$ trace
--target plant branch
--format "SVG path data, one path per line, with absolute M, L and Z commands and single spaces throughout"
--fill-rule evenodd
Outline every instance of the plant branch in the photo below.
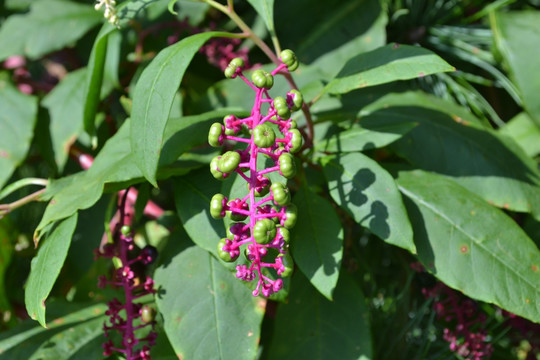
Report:
M 12 211 L 29 203 L 34 201 L 38 201 L 40 197 L 46 190 L 47 189 L 42 189 L 40 190 L 35 192 L 27 196 L 20 199 L 9 204 L 0 204 L 0 218 L 1 218 L 6 215 Z
M 5 187 L 0 193 L 0 199 L 2 199 L 23 187 L 31 185 L 47 186 L 47 185 L 49 181 L 47 179 L 37 178 L 25 178 L 17 181 Z

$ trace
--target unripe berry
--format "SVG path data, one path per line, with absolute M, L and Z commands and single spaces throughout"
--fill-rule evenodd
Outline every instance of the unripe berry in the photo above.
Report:
M 263 88 L 268 89 L 272 88 L 274 81 L 273 76 L 269 73 L 263 70 L 258 70 L 254 71 L 251 78 L 254 85 L 259 88 Z
M 260 124 L 255 127 L 253 131 L 253 140 L 256 145 L 261 148 L 267 148 L 272 147 L 275 143 L 275 133 L 273 129 L 268 125 L 264 124 Z
M 280 54 L 280 58 L 283 63 L 286 64 L 289 71 L 293 71 L 297 69 L 299 63 L 294 52 L 288 49 L 284 49 Z
M 221 157 L 218 163 L 219 170 L 224 173 L 229 173 L 237 169 L 238 165 L 240 164 L 241 158 L 240 154 L 237 152 L 233 151 L 229 151 L 224 154 Z

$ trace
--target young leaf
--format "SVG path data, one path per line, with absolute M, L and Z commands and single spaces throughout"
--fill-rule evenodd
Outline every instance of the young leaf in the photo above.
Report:
M 165 315 L 164 329 L 178 358 L 197 360 L 216 359 L 251 359 L 255 358 L 259 336 L 259 330 L 264 310 L 261 305 L 265 303 L 252 296 L 248 288 L 207 252 L 195 245 L 173 256 L 155 271 L 155 286 L 163 290 L 156 300 L 160 312 Z
M 400 172 L 398 180 L 399 190 L 410 200 L 406 203 L 413 225 L 418 256 L 427 269 L 449 286 L 461 291 L 470 297 L 494 304 L 513 313 L 536 322 L 540 322 L 540 314 L 538 303 L 540 296 L 539 276 L 540 262 L 540 251 L 518 225 L 500 210 L 489 205 L 481 198 L 463 188 L 450 179 L 420 171 Z
M 157 186 L 156 173 L 160 154 L 164 141 L 164 132 L 174 98 L 184 74 L 192 58 L 202 45 L 209 39 L 216 36 L 231 36 L 227 33 L 207 32 L 191 36 L 162 50 L 142 73 L 134 90 L 133 99 L 131 133 L 131 141 L 134 159 L 146 179 L 155 186 Z
M 32 261 L 30 274 L 26 285 L 25 296 L 25 302 L 27 311 L 31 318 L 38 321 L 44 327 L 46 327 L 45 312 L 45 302 L 58 276 L 66 258 L 73 233 L 77 223 L 77 212 L 63 221 L 53 230 L 39 250 L 38 254 Z
M 334 201 L 349 213 L 359 224 L 368 229 L 386 242 L 406 249 L 413 253 L 417 252 L 412 237 L 412 229 L 399 192 L 393 178 L 373 160 L 360 153 L 348 153 L 350 154 L 332 156 L 322 159 L 324 173 L 328 181 L 329 191 Z
M 341 70 L 335 79 L 326 86 L 325 91 L 334 94 L 344 94 L 356 89 L 382 84 L 398 80 L 407 80 L 441 72 L 454 71 L 455 69 L 444 60 L 435 54 L 428 50 L 420 47 L 394 44 L 389 44 L 374 50 L 357 56 L 349 60 Z
M 524 154 L 518 146 L 506 137 L 453 114 L 431 109 L 408 102 L 411 98 L 411 94 L 401 95 L 396 94 L 385 97 L 363 109 L 363 119 L 369 118 L 373 121 L 387 121 L 394 119 L 418 124 L 415 128 L 390 145 L 397 153 L 419 168 L 449 176 L 472 192 L 482 197 L 496 206 L 516 211 L 531 212 L 536 218 L 540 218 L 540 174 L 534 162 Z
M 310 190 L 303 185 L 293 198 L 293 203 L 298 207 L 298 220 L 292 231 L 291 250 L 294 259 L 299 268 L 321 294 L 331 300 L 340 272 L 343 249 L 343 230 L 339 218 L 330 202 Z
M 68 74 L 42 101 L 43 106 L 48 109 L 50 117 L 50 130 L 51 138 L 55 159 L 59 172 L 62 172 L 65 164 L 68 158 L 69 149 L 76 140 L 82 130 L 83 118 L 83 101 L 85 89 L 85 80 L 88 69 L 84 68 Z
M 89 208 L 97 202 L 103 193 L 104 185 L 108 183 L 131 181 L 143 177 L 140 171 L 134 163 L 129 138 L 130 122 L 128 118 L 115 135 L 109 139 L 95 159 L 89 171 L 79 173 L 59 180 L 49 185 L 54 195 L 52 200 L 48 205 L 42 218 L 34 234 L 35 242 L 40 238 L 42 230 L 48 225 L 54 222 L 70 216 L 78 210 Z M 51 197 L 46 192 L 45 197 Z
M 34 128 L 37 118 L 37 98 L 33 96 L 25 95 L 20 92 L 3 78 L 0 78 L 0 130 L 0 164 L 0 189 L 10 177 L 13 171 L 25 158 L 31 143 Z
M 538 101 L 538 94 L 540 91 L 540 77 L 531 75 L 537 73 L 537 65 L 530 59 L 538 59 L 540 56 L 540 35 L 537 30 L 540 19 L 540 13 L 537 11 L 505 12 L 494 12 L 490 13 L 490 20 L 496 46 L 503 58 L 516 84 L 519 88 L 525 108 L 533 120 L 540 126 L 540 104 Z
M 247 0 L 253 7 L 265 22 L 267 28 L 272 36 L 276 36 L 275 34 L 274 19 L 274 0 Z
M 295 274 L 292 280 L 290 300 L 288 304 L 280 304 L 277 311 L 272 341 L 268 354 L 268 359 L 272 360 L 305 359 L 319 360 L 328 359 L 360 359 L 367 360 L 372 358 L 372 348 L 370 328 L 368 321 L 369 313 L 365 299 L 360 289 L 346 272 L 342 272 L 335 290 L 333 301 L 329 301 L 318 293 L 301 274 Z
M 0 29 L 0 61 L 12 55 L 23 55 L 32 59 L 38 58 L 48 53 L 62 48 L 77 40 L 102 20 L 102 14 L 96 11 L 91 5 L 81 4 L 63 0 L 44 0 L 32 2 L 30 13 L 22 15 L 13 15 L 8 17 Z

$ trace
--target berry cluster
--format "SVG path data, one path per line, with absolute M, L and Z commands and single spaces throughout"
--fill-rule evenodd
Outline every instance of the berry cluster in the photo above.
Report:
M 108 303 L 108 309 L 105 314 L 109 317 L 109 326 L 106 322 L 103 327 L 104 333 L 108 340 L 103 344 L 104 356 L 109 356 L 116 352 L 123 353 L 127 360 L 151 360 L 150 347 L 154 345 L 157 334 L 154 330 L 155 324 L 153 308 L 134 301 L 142 296 L 155 293 L 153 280 L 148 275 L 143 282 L 136 274 L 134 269 L 137 264 L 147 265 L 155 261 L 157 253 L 154 247 L 148 246 L 141 250 L 134 258 L 129 257 L 135 249 L 130 226 L 124 225 L 115 233 L 115 242 L 106 244 L 103 248 L 96 252 L 98 256 L 106 258 L 115 258 L 120 260 L 120 264 L 114 271 L 113 279 L 109 280 L 104 276 L 98 277 L 98 285 L 101 289 L 108 285 L 124 289 L 125 301 L 124 303 L 115 298 Z M 108 331 L 115 329 L 122 335 L 122 346 L 115 346 Z M 142 338 L 136 336 L 137 331 L 150 325 L 153 329 Z M 142 342 L 147 342 L 143 347 L 138 347 Z M 139 325 L 136 324 L 137 318 Z
M 243 198 L 229 199 L 222 194 L 215 194 L 211 200 L 210 209 L 211 216 L 216 219 L 227 216 L 234 221 L 228 229 L 226 238 L 221 239 L 218 244 L 218 254 L 223 261 L 232 262 L 237 260 L 243 245 L 244 253 L 249 265 L 236 265 L 236 276 L 245 281 L 259 280 L 252 294 L 257 297 L 260 292 L 267 297 L 283 288 L 283 280 L 279 278 L 273 280 L 262 272 L 264 268 L 274 269 L 279 277 L 288 277 L 295 266 L 288 252 L 290 237 L 289 230 L 296 224 L 297 208 L 291 201 L 290 192 L 286 185 L 280 182 L 272 182 L 265 174 L 276 172 L 289 179 L 295 176 L 296 170 L 294 159 L 291 153 L 297 152 L 302 148 L 303 138 L 296 126 L 296 122 L 290 118 L 292 113 L 302 108 L 303 100 L 301 93 L 296 90 L 289 91 L 285 97 L 270 98 L 268 91 L 274 85 L 274 76 L 281 72 L 293 71 L 297 68 L 298 62 L 293 52 L 285 49 L 281 54 L 281 63 L 271 72 L 257 70 L 253 72 L 250 81 L 242 74 L 245 64 L 241 58 L 234 58 L 225 69 L 225 77 L 230 78 L 240 78 L 255 91 L 255 100 L 250 116 L 246 118 L 238 118 L 233 115 L 225 116 L 223 123 L 215 123 L 211 126 L 208 138 L 209 144 L 215 147 L 221 147 L 226 140 L 246 144 L 245 149 L 228 151 L 212 160 L 210 164 L 211 173 L 216 179 L 223 180 L 234 172 L 247 181 L 249 193 Z M 273 166 L 259 170 L 258 161 L 259 153 L 272 160 Z M 263 104 L 268 108 L 263 114 Z

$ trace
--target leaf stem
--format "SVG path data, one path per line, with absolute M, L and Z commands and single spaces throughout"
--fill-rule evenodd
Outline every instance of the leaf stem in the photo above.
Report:
M 1 218 L 7 214 L 15 209 L 23 206 L 31 202 L 39 200 L 40 196 L 46 191 L 46 189 L 42 189 L 40 190 L 35 192 L 27 196 L 20 199 L 9 204 L 0 204 L 0 218 Z
M 17 181 L 4 188 L 0 193 L 0 200 L 4 198 L 19 189 L 26 186 L 32 185 L 47 186 L 48 182 L 50 182 L 46 179 L 38 178 L 25 178 Z

